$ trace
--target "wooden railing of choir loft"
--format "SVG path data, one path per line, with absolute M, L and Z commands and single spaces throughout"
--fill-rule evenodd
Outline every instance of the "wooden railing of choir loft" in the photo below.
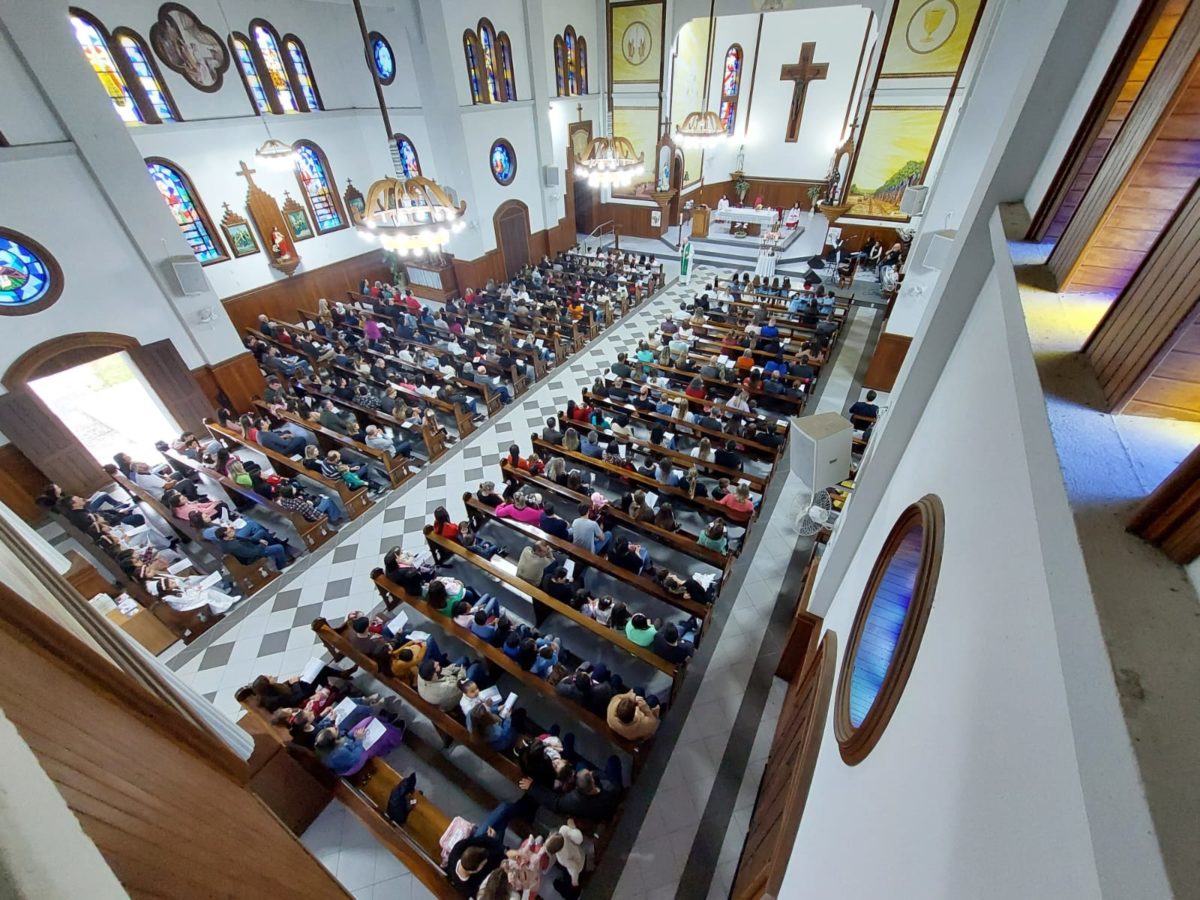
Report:
M 1135 512 L 1128 526 L 1128 530 L 1161 549 L 1174 562 L 1185 565 L 1200 556 L 1200 447 L 1197 447 L 1143 502 Z
M 599 239 L 605 235 L 611 233 L 614 238 L 613 248 L 619 251 L 619 227 L 614 220 L 611 219 L 595 227 L 582 244 L 583 248 L 586 250 L 591 239 L 597 239 L 596 245 L 599 246 Z

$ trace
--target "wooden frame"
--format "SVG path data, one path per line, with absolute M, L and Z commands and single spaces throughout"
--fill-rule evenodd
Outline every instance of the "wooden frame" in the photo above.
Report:
M 220 239 L 220 235 L 202 199 L 189 175 L 177 164 L 165 157 L 145 157 L 144 163 L 148 166 L 153 165 L 160 165 L 174 172 L 188 192 L 201 222 L 209 234 L 215 248 L 220 254 L 217 258 L 201 262 L 202 267 L 216 264 L 229 260 L 230 256 Z
M 269 107 L 265 110 L 261 109 L 250 84 L 246 73 L 242 67 L 240 60 L 235 60 L 240 80 L 252 107 L 257 115 L 262 115 L 266 112 L 274 112 L 274 108 L 270 102 L 270 96 L 262 82 L 261 74 L 257 69 L 257 63 L 254 58 L 252 42 L 245 33 L 233 31 L 228 37 L 227 44 L 232 58 L 237 56 L 236 42 L 244 42 L 251 59 L 251 64 L 255 69 L 255 76 L 263 90 L 264 97 Z
M 288 191 L 284 191 L 285 200 L 280 209 L 288 228 L 289 234 L 294 243 L 315 237 L 317 233 L 309 217 L 308 210 L 295 201 Z M 308 234 L 298 233 L 301 220 L 308 229 Z
M 342 196 L 343 203 L 347 214 L 352 224 L 357 224 L 362 221 L 365 214 L 365 199 L 362 193 L 354 187 L 351 180 L 347 178 L 347 185 Z
M 224 73 L 228 70 L 231 62 L 231 55 L 227 46 L 216 31 L 201 22 L 200 18 L 186 6 L 175 2 L 168 2 L 160 6 L 155 23 L 151 27 L 149 33 L 149 45 L 164 65 L 184 78 L 188 84 L 201 91 L 211 93 L 219 91 L 223 84 Z M 164 52 L 164 48 L 170 46 L 171 38 L 166 34 L 168 27 L 178 29 L 174 23 L 168 23 L 168 16 L 172 13 L 176 13 L 181 17 L 185 16 L 191 19 L 196 29 L 212 39 L 213 44 L 221 49 L 223 57 L 213 73 L 213 81 L 209 83 L 199 80 L 195 72 L 182 63 L 172 58 L 170 53 Z
M 491 103 L 490 90 L 487 83 L 486 70 L 483 61 L 483 49 L 477 33 L 471 29 L 466 29 L 463 36 L 464 60 L 468 68 L 469 84 L 473 104 Z M 473 53 L 474 59 L 470 58 Z
M 566 59 L 565 44 L 562 35 L 555 35 L 552 46 L 556 79 L 556 91 L 558 97 L 570 96 L 569 87 L 566 71 Z
M 572 122 L 568 124 L 568 149 L 574 161 L 578 161 L 582 153 L 576 151 L 576 137 L 579 133 L 583 135 L 583 152 L 586 152 L 587 147 L 593 138 L 593 124 L 591 120 Z
M 96 16 L 81 8 L 71 6 L 68 11 L 70 17 L 80 19 L 96 31 L 104 42 L 107 51 L 123 82 L 141 122 L 124 124 L 161 124 L 161 120 L 146 96 L 138 78 L 132 69 L 127 56 L 117 45 L 113 35 Z M 85 54 L 85 59 L 94 75 L 98 76 Z M 110 102 L 115 102 L 109 95 Z
M 588 92 L 588 76 L 587 43 L 585 37 L 577 37 L 575 49 L 577 96 L 586 96 Z
M 18 306 L 0 306 L 0 316 L 20 316 L 33 314 L 47 309 L 61 297 L 64 285 L 64 277 L 60 265 L 50 252 L 42 244 L 22 233 L 6 228 L 0 227 L 0 237 L 6 238 L 20 244 L 35 255 L 45 267 L 49 282 L 46 292 L 37 300 Z
M 240 258 L 261 252 L 261 248 L 251 226 L 247 219 L 233 212 L 227 203 L 223 205 L 224 213 L 220 225 L 233 257 Z M 245 248 L 239 252 L 238 240 L 243 234 L 253 246 L 253 249 Z
M 498 32 L 496 40 L 496 54 L 498 61 L 498 85 L 503 96 L 503 103 L 518 100 L 516 89 L 515 66 L 510 39 L 506 32 Z
M 336 190 L 336 180 L 326 154 L 320 146 L 312 140 L 304 139 L 293 142 L 292 147 L 298 152 L 302 146 L 315 154 L 323 172 L 328 186 L 328 194 L 334 210 L 341 220 L 342 224 L 322 230 L 312 200 L 301 176 L 299 162 L 295 167 L 294 172 L 310 217 L 313 230 L 319 235 L 333 233 L 349 227 L 350 221 L 342 201 Z
M 300 76 L 295 67 L 295 63 L 290 54 L 290 45 L 294 45 L 298 51 L 308 75 L 317 104 L 317 111 L 323 110 L 324 106 L 312 65 L 303 41 L 293 33 L 288 33 L 283 36 L 281 52 L 283 57 L 283 62 L 293 88 L 293 92 L 302 111 L 307 112 L 313 111 L 302 89 Z
M 864 590 L 843 657 L 835 701 L 834 728 L 843 760 L 849 765 L 856 765 L 865 759 L 880 739 L 898 703 L 912 669 L 927 622 L 938 580 L 944 540 L 944 509 L 937 495 L 928 494 L 904 510 L 886 538 Z M 850 701 L 851 679 L 861 641 L 879 589 L 902 542 L 917 526 L 923 530 L 919 564 L 908 608 L 882 684 L 860 726 L 853 726 L 850 719 Z
M 394 82 L 396 75 L 396 57 L 389 41 L 379 31 L 371 31 L 368 35 L 368 41 L 366 50 L 368 58 L 368 65 L 375 73 L 380 83 L 387 86 Z M 375 48 L 377 44 L 382 44 L 386 49 L 388 54 L 392 61 L 392 72 L 389 78 L 380 73 L 375 55 Z
M 510 186 L 515 180 L 518 168 L 518 160 L 516 152 L 511 143 L 506 138 L 499 138 L 493 142 L 489 152 L 489 168 L 495 181 L 502 186 Z M 512 168 L 511 173 L 506 180 L 500 176 L 492 165 L 492 155 L 498 147 L 503 147 L 508 153 L 512 163 Z
M 304 112 L 306 105 L 302 97 L 294 74 L 287 59 L 279 32 L 266 19 L 256 18 L 250 21 L 247 42 L 252 59 L 269 106 L 273 113 L 283 115 L 287 113 L 280 102 L 277 89 L 273 87 L 270 77 L 270 70 L 254 36 L 256 28 L 262 28 L 273 40 L 286 76 L 297 112 Z
M 147 41 L 132 29 L 126 26 L 119 26 L 111 33 L 111 42 L 118 45 L 115 49 L 110 45 L 110 51 L 116 57 L 120 57 L 122 69 L 128 68 L 134 79 L 128 85 L 135 94 L 140 107 L 144 102 L 143 116 L 149 111 L 159 125 L 163 122 L 133 69 L 127 54 L 119 43 L 123 36 L 138 45 L 157 84 L 158 89 L 171 112 L 173 117 L 172 121 L 183 121 L 177 106 Z

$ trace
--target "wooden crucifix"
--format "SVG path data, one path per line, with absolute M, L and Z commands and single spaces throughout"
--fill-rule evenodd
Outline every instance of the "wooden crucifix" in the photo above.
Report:
M 257 171 L 248 167 L 244 161 L 239 161 L 239 170 L 234 173 L 247 180 L 246 210 L 260 236 L 271 266 L 289 275 L 297 268 L 301 260 L 294 247 L 295 233 L 290 222 L 286 218 L 275 198 L 260 188 L 251 177 Z M 307 220 L 301 210 L 301 216 L 307 229 Z
M 795 82 L 785 137 L 785 142 L 797 142 L 808 85 L 813 81 L 827 79 L 828 63 L 814 63 L 815 42 L 807 42 L 802 44 L 799 61 L 795 64 L 785 64 L 781 70 L 781 80 Z

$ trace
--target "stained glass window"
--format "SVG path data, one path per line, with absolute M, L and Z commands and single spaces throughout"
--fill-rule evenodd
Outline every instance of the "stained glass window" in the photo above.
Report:
M 71 18 L 75 36 L 87 60 L 103 86 L 119 116 L 127 124 L 142 124 L 145 120 L 125 79 L 117 65 L 105 36 L 97 23 L 73 11 Z
M 165 160 L 150 159 L 146 161 L 150 174 L 198 261 L 205 263 L 217 261 L 225 258 L 224 251 L 217 242 L 211 224 L 202 210 L 188 179 L 177 167 Z
M 159 120 L 163 122 L 175 121 L 177 117 L 174 108 L 144 45 L 136 36 L 117 28 L 117 41 L 125 54 L 146 98 L 153 108 Z
M 742 70 L 743 56 L 740 45 L 734 44 L 728 49 L 725 59 L 722 81 L 722 98 L 719 115 L 728 134 L 733 134 L 735 126 Z
M 319 110 L 323 108 L 320 101 L 307 59 L 306 52 L 298 38 L 289 35 L 284 42 L 295 78 L 308 111 Z
M 241 70 L 246 87 L 253 99 L 255 105 L 260 113 L 270 112 L 271 108 L 251 53 L 248 39 L 236 34 L 230 39 Z
M 0 311 L 14 309 L 34 304 L 46 298 L 57 288 L 50 268 L 44 260 L 17 235 L 0 231 Z
M 318 234 L 342 228 L 346 223 L 333 185 L 334 179 L 323 153 L 314 143 L 301 141 L 293 145 L 297 155 L 296 173 L 297 178 L 309 202 Z
M 588 73 L 587 50 L 586 40 L 580 36 L 577 41 L 576 47 L 577 75 L 577 86 L 579 94 L 584 95 L 588 93 Z
M 370 44 L 371 48 L 372 61 L 376 72 L 381 82 L 385 84 L 392 84 L 396 74 L 395 59 L 390 45 L 382 35 L 373 32 L 370 36 L 371 40 Z
M 492 174 L 496 181 L 502 185 L 511 184 L 515 177 L 516 167 L 516 155 L 510 144 L 505 139 L 499 139 L 493 145 L 490 152 L 490 158 Z
M 561 36 L 556 35 L 554 41 L 554 55 L 557 92 L 558 96 L 566 96 L 565 57 L 565 46 Z
M 262 24 L 252 24 L 251 33 L 263 65 L 265 66 L 270 86 L 273 91 L 281 112 L 286 113 L 300 112 L 275 35 Z
M 564 34 L 565 56 L 565 61 L 568 91 L 571 96 L 579 93 L 577 80 L 576 59 L 576 35 L 573 27 L 568 26 Z
M 490 24 L 483 20 L 479 24 L 478 32 L 489 97 L 491 102 L 502 102 L 503 98 L 500 91 L 500 86 L 496 70 L 496 41 L 494 31 Z
M 478 39 L 474 33 L 468 30 L 464 35 L 464 48 L 473 103 L 482 103 L 487 101 L 482 89 L 481 83 Z
M 497 38 L 500 57 L 505 101 L 515 101 L 517 97 L 515 86 L 515 79 L 513 67 L 511 43 L 506 33 L 502 32 Z
M 394 135 L 402 173 L 407 178 L 421 176 L 421 170 L 417 153 L 414 145 L 407 137 L 401 134 Z

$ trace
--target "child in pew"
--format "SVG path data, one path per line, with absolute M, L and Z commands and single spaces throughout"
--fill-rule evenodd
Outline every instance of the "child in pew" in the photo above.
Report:
M 546 635 L 536 640 L 537 657 L 530 670 L 532 674 L 544 680 L 548 678 L 558 664 L 561 647 L 561 641 L 551 635 Z
M 340 735 L 335 727 L 324 728 L 313 739 L 313 748 L 321 763 L 339 776 L 349 775 L 361 769 L 368 759 L 377 756 L 384 756 L 399 744 L 403 735 L 403 728 L 388 724 L 377 718 L 371 718 L 363 722 L 352 734 Z M 378 723 L 383 729 L 382 734 L 373 740 L 369 735 L 372 723 Z
M 489 594 L 484 594 L 478 601 L 472 604 L 464 600 L 458 601 L 452 610 L 451 617 L 454 622 L 461 627 L 469 629 L 481 614 L 485 622 L 495 622 L 501 614 L 499 599 Z
M 459 522 L 459 542 L 468 550 L 488 560 L 498 554 L 505 556 L 507 552 L 503 550 L 495 544 L 480 537 L 476 534 L 467 521 Z

